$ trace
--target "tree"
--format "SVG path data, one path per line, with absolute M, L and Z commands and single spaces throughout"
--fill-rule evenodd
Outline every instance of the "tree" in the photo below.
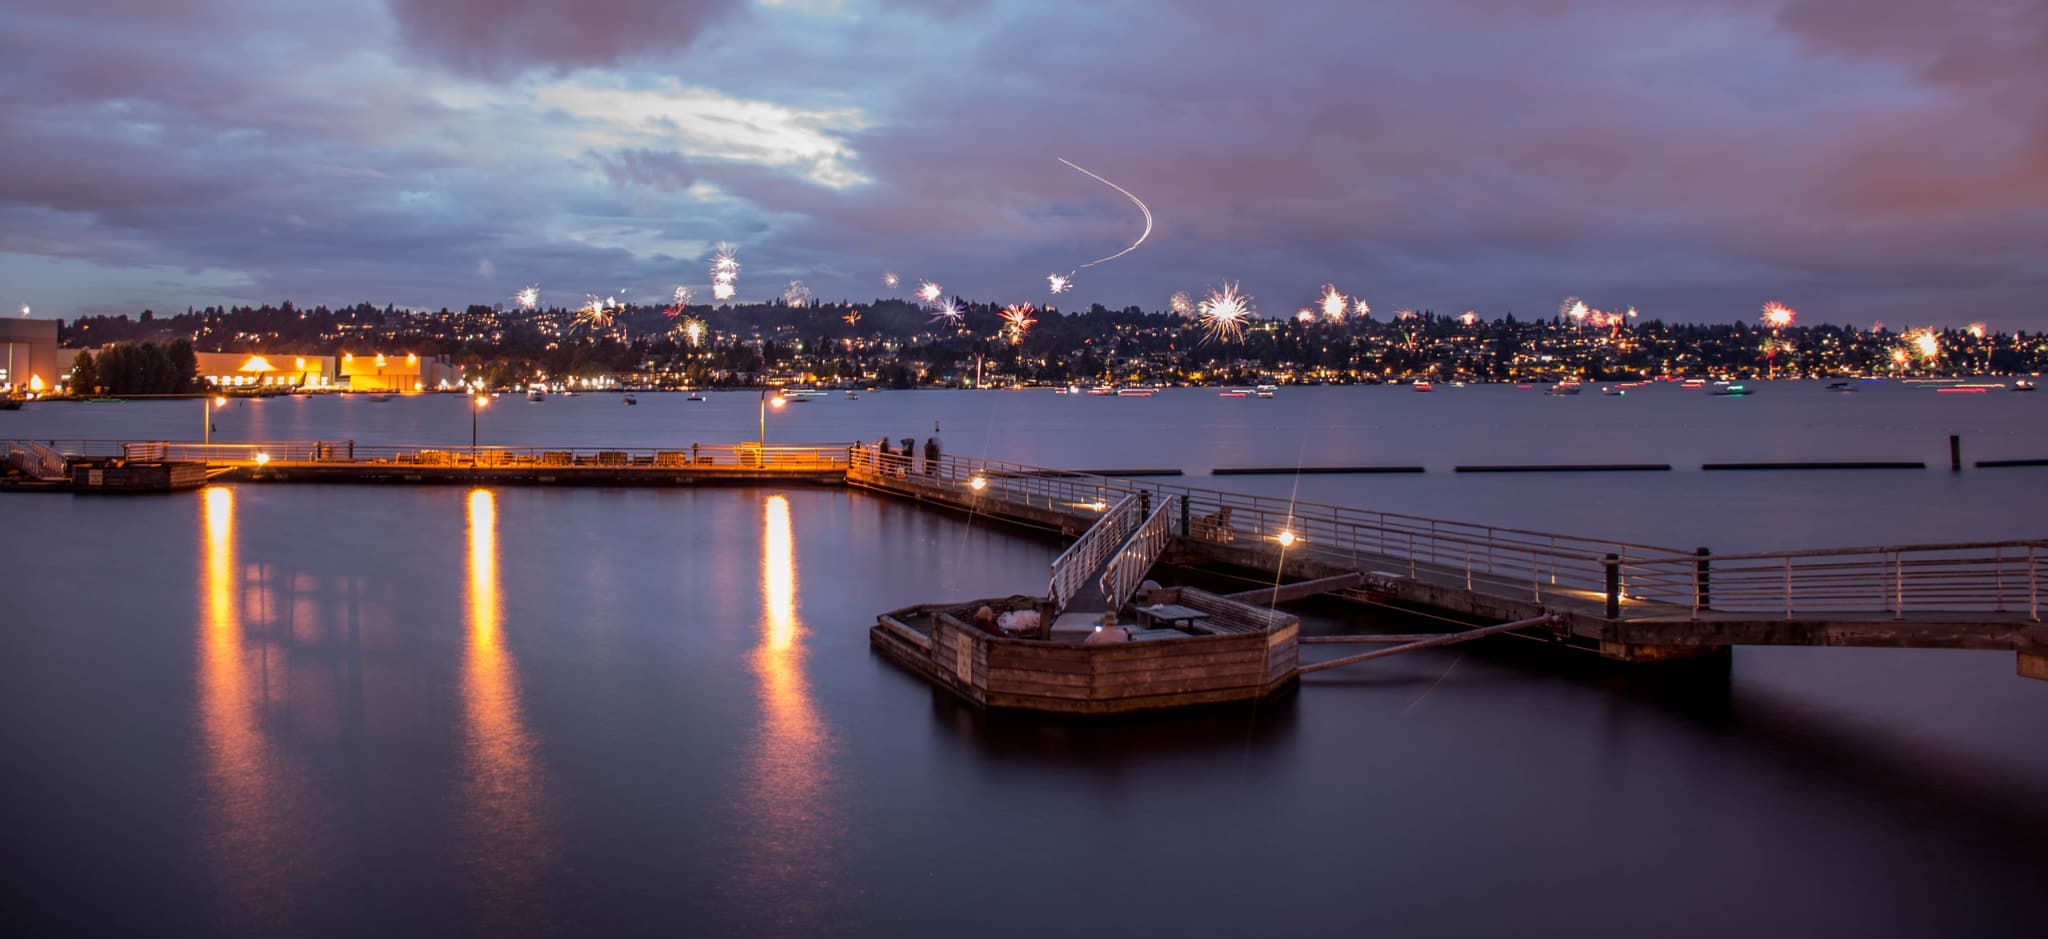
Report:
M 97 367 L 90 352 L 81 350 L 73 360 L 71 375 L 71 387 L 74 394 L 95 394 L 100 384 Z

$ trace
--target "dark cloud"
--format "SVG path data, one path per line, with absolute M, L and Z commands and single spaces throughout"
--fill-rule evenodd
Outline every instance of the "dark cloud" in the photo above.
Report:
M 472 74 L 504 76 L 536 68 L 568 69 L 610 66 L 632 57 L 679 52 L 689 47 L 706 28 L 745 6 L 741 0 L 392 0 L 389 7 L 407 43 L 430 61 Z
M 637 149 L 621 151 L 614 154 L 592 154 L 602 172 L 616 186 L 638 185 L 668 192 L 679 192 L 687 189 L 697 178 L 688 161 L 676 153 Z

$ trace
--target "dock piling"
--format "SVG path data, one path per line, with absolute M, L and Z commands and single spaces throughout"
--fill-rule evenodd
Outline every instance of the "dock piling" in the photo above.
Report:
M 1607 619 L 1620 619 L 1620 560 L 1618 554 L 1610 553 L 1605 556 L 1603 563 L 1605 574 L 1605 613 Z
M 1959 472 L 1962 468 L 1960 441 L 1959 435 L 1951 434 L 1949 438 L 1949 447 L 1952 472 Z

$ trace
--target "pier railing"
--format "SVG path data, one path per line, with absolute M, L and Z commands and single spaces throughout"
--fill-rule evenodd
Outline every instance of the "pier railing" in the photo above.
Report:
M 1048 596 L 1056 610 L 1064 610 L 1070 601 L 1081 592 L 1087 581 L 1122 544 L 1139 525 L 1140 501 L 1136 493 L 1125 495 L 1071 545 L 1051 563 Z
M 1179 496 L 1171 495 L 1165 497 L 1109 561 L 1100 578 L 1098 586 L 1111 608 L 1118 608 L 1133 595 L 1152 565 L 1164 551 L 1172 537 L 1179 510 Z
M 226 443 L 83 441 L 58 441 L 57 451 L 76 456 L 121 456 L 134 460 L 191 460 L 219 464 L 294 463 L 483 468 L 639 468 L 744 469 L 842 471 L 848 467 L 848 445 L 762 445 L 749 443 L 653 448 L 608 447 L 374 446 L 349 441 L 275 441 Z
M 1370 573 L 1454 583 L 1462 588 L 1545 603 L 1558 599 L 1600 605 L 1612 619 L 1696 617 L 1709 614 L 1767 614 L 1778 616 L 1857 614 L 2022 613 L 2039 622 L 2043 589 L 2048 586 L 2048 541 L 2018 541 L 1714 555 L 1665 547 L 1280 499 L 1136 479 L 1097 476 L 1004 462 L 947 456 L 923 478 L 941 485 L 979 486 L 985 497 L 1076 514 L 1097 512 L 1135 493 L 1150 493 L 1155 506 L 1172 497 L 1180 501 L 1179 535 L 1225 543 L 1266 544 Z

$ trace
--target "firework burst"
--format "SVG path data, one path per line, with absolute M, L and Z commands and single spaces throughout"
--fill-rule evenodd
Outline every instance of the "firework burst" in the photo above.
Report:
M 1394 319 L 1398 321 L 1405 321 L 1415 319 L 1419 317 L 1418 313 L 1411 309 L 1402 309 L 1395 313 Z
M 1009 305 L 1002 311 L 1003 332 L 1013 346 L 1020 344 L 1036 322 L 1034 305 L 1027 303 Z
M 1780 302 L 1773 301 L 1762 305 L 1762 321 L 1764 325 L 1775 330 L 1790 327 L 1796 318 L 1796 311 Z
M 1330 322 L 1341 323 L 1346 319 L 1349 303 L 1348 299 L 1331 284 L 1326 284 L 1323 289 L 1323 293 L 1320 303 L 1322 317 Z
M 673 292 L 673 303 L 665 310 L 665 314 L 672 319 L 679 317 L 693 299 L 693 292 L 688 286 L 677 286 Z
M 1929 360 L 1937 358 L 1941 352 L 1939 339 L 1932 328 L 1927 328 L 1910 333 L 1908 337 L 1913 349 L 1921 358 Z
M 929 304 L 937 304 L 945 294 L 942 286 L 934 282 L 922 280 L 916 294 L 920 301 Z
M 1067 292 L 1072 288 L 1072 274 L 1064 275 L 1054 273 L 1047 275 L 1050 292 L 1055 295 Z
M 1241 293 L 1238 284 L 1233 282 L 1212 290 L 1197 307 L 1198 319 L 1210 339 L 1225 341 L 1241 338 L 1246 325 L 1256 312 L 1252 304 L 1252 298 Z
M 843 314 L 841 318 L 847 325 L 852 326 L 857 325 L 861 318 L 860 312 L 854 309 L 850 309 Z
M 575 325 L 590 329 L 600 329 L 612 326 L 620 308 L 615 298 L 601 298 L 591 294 L 575 316 Z
M 1571 320 L 1576 324 L 1582 323 L 1591 312 L 1590 308 L 1583 301 L 1576 297 L 1567 297 L 1560 308 L 1560 315 Z
M 1193 317 L 1196 313 L 1196 304 L 1192 297 L 1186 292 L 1175 292 L 1169 299 L 1169 308 L 1173 314 L 1184 317 Z
M 791 280 L 783 293 L 783 299 L 786 306 L 793 307 L 807 307 L 812 301 L 812 291 L 800 280 Z
M 515 294 L 515 303 L 520 309 L 530 312 L 537 309 L 540 297 L 539 286 L 535 284 L 523 288 Z
M 730 300 L 735 296 L 737 279 L 741 270 L 741 265 L 737 258 L 737 249 L 722 242 L 710 259 L 710 271 L 714 299 L 723 301 Z
M 703 320 L 693 317 L 683 319 L 676 329 L 691 347 L 701 347 L 707 332 L 707 326 Z
M 882 273 L 881 281 L 885 288 L 892 290 L 896 289 L 900 283 L 900 279 L 897 273 L 891 271 Z
M 1467 310 L 1458 317 L 1459 322 L 1466 327 L 1471 327 L 1476 325 L 1480 318 L 1476 312 L 1477 311 Z
M 1317 315 L 1315 311 L 1305 308 L 1296 311 L 1295 318 L 1298 322 L 1305 324 L 1311 324 L 1317 321 Z
M 964 311 L 957 302 L 949 299 L 944 299 L 933 302 L 931 320 L 934 324 L 942 322 L 957 328 L 964 323 Z
M 1354 299 L 1353 313 L 1356 317 L 1362 319 L 1369 318 L 1371 313 L 1371 309 L 1365 299 L 1360 296 Z
M 1973 322 L 1967 326 L 1966 331 L 1973 339 L 1984 339 L 1988 334 L 1988 329 L 1987 324 L 1980 322 Z

